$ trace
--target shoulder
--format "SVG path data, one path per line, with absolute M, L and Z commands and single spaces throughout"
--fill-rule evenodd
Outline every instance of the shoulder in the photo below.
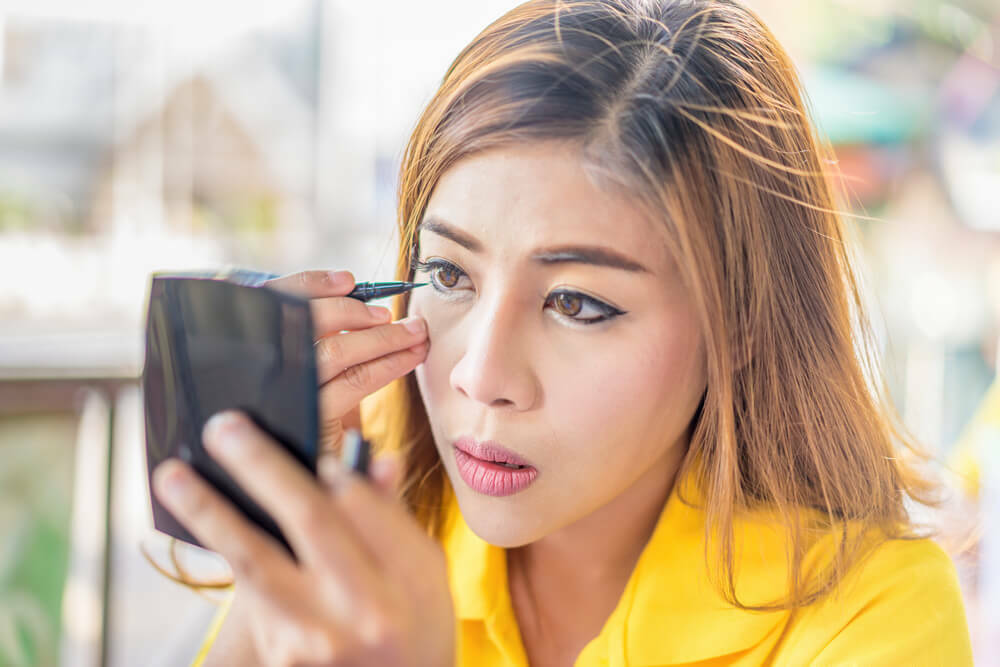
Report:
M 847 573 L 834 591 L 827 598 L 794 614 L 783 643 L 801 653 L 795 658 L 823 664 L 868 664 L 959 665 L 972 664 L 971 647 L 963 600 L 954 564 L 948 554 L 932 539 L 887 539 L 875 547 Z
M 933 594 L 934 590 L 923 584 L 946 584 L 949 591 L 958 592 L 957 574 L 951 557 L 934 541 L 928 538 L 918 539 L 898 539 L 886 540 L 876 547 L 868 559 L 860 562 L 855 574 L 859 581 L 880 588 L 894 588 L 893 584 L 901 584 L 905 580 L 907 590 L 916 591 L 924 591 L 928 594 Z
M 841 585 L 842 591 L 835 591 L 833 599 L 840 598 L 841 604 L 848 603 L 860 613 L 865 608 L 874 606 L 899 607 L 901 611 L 911 607 L 914 614 L 919 609 L 921 614 L 937 610 L 937 615 L 946 610 L 960 612 L 964 624 L 964 608 L 956 570 L 951 558 L 933 539 L 894 539 L 884 541 L 875 548 L 869 556 L 856 564 L 852 571 L 847 573 Z

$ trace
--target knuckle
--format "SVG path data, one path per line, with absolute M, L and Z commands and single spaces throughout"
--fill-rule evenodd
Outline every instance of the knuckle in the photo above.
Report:
M 353 298 L 343 297 L 333 299 L 332 303 L 336 312 L 335 315 L 340 319 L 367 319 L 367 310 L 362 311 L 364 304 Z
M 380 385 L 411 370 L 410 356 L 402 352 L 396 352 L 379 358 L 364 365 L 363 373 L 365 374 L 364 383 L 360 388 Z
M 323 530 L 328 522 L 329 514 L 328 509 L 324 503 L 316 499 L 311 499 L 301 503 L 296 510 L 296 522 L 306 534 L 315 534 Z
M 304 294 L 310 296 L 319 291 L 329 282 L 329 273 L 319 270 L 308 270 L 297 273 L 295 284 L 299 291 Z
M 387 358 L 385 361 L 388 371 L 394 375 L 407 372 L 413 367 L 414 355 L 407 350 L 405 350 L 400 353 Z
M 226 556 L 226 560 L 230 567 L 235 578 L 239 580 L 259 582 L 265 575 L 266 569 L 259 568 L 257 561 L 247 549 L 237 547 L 231 550 Z
M 341 651 L 336 637 L 328 630 L 321 627 L 312 627 L 307 631 L 304 644 L 308 649 L 311 664 L 334 664 L 337 660 Z
M 386 651 L 391 652 L 399 645 L 401 640 L 400 633 L 395 623 L 381 613 L 375 613 L 367 616 L 359 628 L 362 642 L 369 647 L 377 649 L 381 652 Z
M 343 343 L 339 335 L 334 335 L 325 338 L 320 341 L 318 348 L 319 361 L 325 364 L 336 365 L 342 362 L 345 357 L 345 351 Z
M 394 625 L 386 624 L 381 624 L 374 630 L 374 634 L 360 642 L 367 648 L 366 653 L 373 654 L 378 658 L 380 664 L 391 665 L 405 664 L 408 653 L 405 640 L 400 632 Z
M 398 331 L 398 327 L 392 326 L 394 327 L 378 327 L 373 329 L 372 332 L 377 338 L 380 345 L 392 345 L 399 341 Z
M 347 368 L 343 373 L 345 383 L 350 387 L 357 390 L 363 390 L 369 385 L 372 375 L 370 368 L 367 364 L 358 364 Z

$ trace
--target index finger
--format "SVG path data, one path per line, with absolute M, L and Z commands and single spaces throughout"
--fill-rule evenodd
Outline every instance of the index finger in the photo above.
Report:
M 317 270 L 309 270 L 289 274 L 265 281 L 259 284 L 286 293 L 307 298 L 339 296 L 344 296 L 350 293 L 355 287 L 355 279 L 352 273 L 346 270 L 331 271 Z

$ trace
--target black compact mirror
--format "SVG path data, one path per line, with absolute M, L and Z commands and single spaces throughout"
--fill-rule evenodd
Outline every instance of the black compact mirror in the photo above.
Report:
M 288 547 L 277 525 L 204 450 L 200 432 L 212 414 L 228 409 L 241 409 L 315 475 L 318 455 L 318 404 L 312 316 L 308 300 L 254 285 L 254 277 L 268 276 L 246 272 L 215 277 L 211 274 L 153 274 L 147 306 L 145 357 L 142 380 L 145 421 L 147 472 L 152 490 L 152 470 L 166 458 L 177 457 L 185 461 L 244 512 L 247 517 Z M 197 540 L 150 494 L 155 529 L 200 547 Z

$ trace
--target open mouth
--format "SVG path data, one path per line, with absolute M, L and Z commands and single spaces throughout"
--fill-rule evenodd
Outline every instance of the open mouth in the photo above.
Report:
M 526 467 L 526 466 L 495 461 L 490 462 L 500 466 L 511 469 L 522 469 Z
M 505 461 L 495 460 L 491 458 L 478 457 L 464 452 L 476 461 L 480 463 L 492 466 L 498 466 L 507 469 L 514 470 L 518 470 L 530 467 L 526 465 L 507 462 Z

